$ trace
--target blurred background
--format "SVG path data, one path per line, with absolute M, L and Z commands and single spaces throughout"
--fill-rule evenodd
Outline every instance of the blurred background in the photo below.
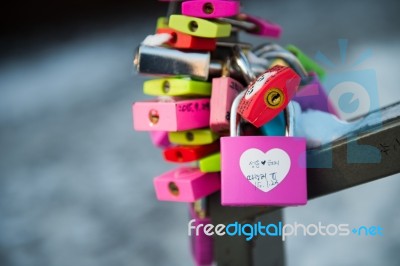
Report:
M 142 94 L 142 83 L 145 79 L 133 73 L 132 59 L 135 48 L 145 36 L 154 32 L 156 18 L 165 15 L 167 4 L 155 1 L 87 1 L 53 1 L 15 2 L 1 8 L 0 65 L 0 266 L 38 265 L 76 266 L 129 265 L 191 265 L 187 234 L 187 205 L 179 203 L 158 202 L 153 191 L 152 178 L 175 166 L 163 162 L 161 152 L 152 146 L 148 134 L 132 131 L 131 102 L 149 98 Z M 242 0 L 243 11 L 266 18 L 283 26 L 284 32 L 279 44 L 293 43 L 312 57 L 320 50 L 334 62 L 340 62 L 338 39 L 348 39 L 349 47 L 347 53 L 349 60 L 356 59 L 364 49 L 371 49 L 373 55 L 358 68 L 376 70 L 380 107 L 400 101 L 399 84 L 400 47 L 398 1 L 359 0 L 355 1 L 274 1 Z M 378 225 L 384 228 L 384 237 L 305 237 L 289 238 L 286 248 L 288 265 L 400 265 L 400 220 L 399 203 L 400 176 L 396 175 L 309 202 L 306 207 L 288 208 L 284 212 L 286 222 L 319 223 L 348 223 L 352 225 Z M 257 44 L 266 40 L 242 34 L 241 40 Z M 346 69 L 339 66 L 336 72 Z

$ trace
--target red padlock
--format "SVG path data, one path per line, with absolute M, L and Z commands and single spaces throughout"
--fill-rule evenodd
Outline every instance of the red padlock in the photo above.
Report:
M 163 153 L 165 160 L 171 162 L 178 163 L 182 163 L 195 161 L 212 154 L 218 152 L 220 147 L 219 140 L 211 144 L 195 146 L 177 146 L 165 149 Z
M 239 105 L 238 112 L 242 117 L 244 119 L 257 127 L 260 127 L 274 118 L 286 107 L 295 94 L 299 86 L 301 79 L 299 75 L 289 67 L 281 66 L 275 66 L 268 70 L 257 78 L 254 82 L 249 85 L 246 92 Z
M 157 29 L 157 33 L 166 33 L 171 35 L 172 37 L 166 44 L 173 48 L 178 49 L 185 49 L 205 51 L 214 51 L 216 48 L 216 38 L 205 38 L 194 36 L 177 31 L 171 28 L 161 28 Z

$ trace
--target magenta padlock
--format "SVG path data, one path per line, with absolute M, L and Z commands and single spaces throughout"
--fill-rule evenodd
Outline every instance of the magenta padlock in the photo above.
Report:
M 171 144 L 169 140 L 168 133 L 167 131 L 150 131 L 150 137 L 153 144 L 155 146 L 159 148 L 167 148 L 171 146 Z
M 191 1 L 186 1 L 182 3 L 182 14 L 188 16 L 203 18 L 211 18 L 228 17 L 233 16 L 238 14 L 240 10 L 240 1 L 224 0 L 193 0 Z
M 243 13 L 242 13 L 238 15 L 238 19 L 245 21 L 253 23 L 256 27 L 252 30 L 247 32 L 249 33 L 265 37 L 275 38 L 279 38 L 283 29 L 280 26 L 269 21 L 258 17 L 253 16 Z
M 269 136 L 237 136 L 237 108 L 241 99 L 246 92 L 243 92 L 236 97 L 233 103 L 231 111 L 231 137 L 221 137 L 221 204 L 225 206 L 286 206 L 303 205 L 307 203 L 306 160 L 306 139 L 297 137 Z M 287 119 L 287 135 L 291 136 L 293 131 L 291 121 L 294 118 L 289 115 L 295 113 L 289 110 L 294 107 L 290 103 L 286 109 Z
M 211 265 L 213 261 L 213 237 L 205 234 L 204 230 L 200 230 L 196 231 L 196 228 L 205 226 L 211 223 L 211 219 L 207 215 L 207 210 L 206 203 L 207 198 L 203 198 L 193 203 L 190 204 L 189 209 L 190 213 L 189 232 L 191 246 L 192 256 L 196 266 L 200 266 L 207 265 Z M 192 228 L 194 229 L 192 232 Z
M 202 173 L 199 168 L 191 167 L 181 167 L 162 174 L 154 179 L 154 186 L 156 194 L 158 200 L 164 201 L 193 202 L 199 199 L 207 196 L 219 190 L 220 190 L 220 177 L 219 173 Z
M 300 87 L 295 96 L 291 99 L 299 103 L 303 111 L 310 109 L 317 110 L 333 114 L 339 117 L 339 113 L 338 112 L 328 97 L 325 91 L 318 78 L 317 74 L 313 73 L 309 73 L 308 77 L 309 77 L 310 81 L 305 85 Z
M 210 109 L 210 99 L 205 98 L 180 100 L 167 98 L 169 99 L 161 100 L 160 99 L 134 103 L 132 107 L 134 129 L 140 131 L 180 131 L 206 127 L 209 127 Z
M 219 78 L 213 78 L 212 83 L 212 92 L 210 102 L 210 128 L 215 132 L 229 132 L 229 124 L 230 110 L 232 103 L 235 98 L 243 89 L 243 85 L 237 81 L 229 77 L 221 77 Z

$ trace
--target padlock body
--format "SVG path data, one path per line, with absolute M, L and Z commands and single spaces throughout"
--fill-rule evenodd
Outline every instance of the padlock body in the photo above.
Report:
M 290 137 L 282 137 L 251 136 L 247 137 L 221 137 L 221 204 L 225 206 L 285 206 L 302 205 L 306 204 L 307 200 L 306 163 L 306 141 L 304 138 Z
M 254 16 L 253 16 L 246 14 L 240 14 L 239 17 L 241 19 L 252 23 L 256 25 L 256 28 L 253 30 L 247 32 L 249 33 L 264 37 L 274 38 L 278 38 L 280 37 L 282 32 L 282 28 L 277 24 L 275 24 L 267 20 Z
M 244 96 L 241 101 L 238 108 L 238 112 L 242 117 L 244 119 L 257 127 L 260 127 L 274 118 L 286 107 L 295 94 L 300 84 L 300 78 L 291 68 L 277 65 L 268 70 L 257 78 L 254 82 L 249 85 Z
M 231 24 L 211 21 L 199 18 L 181 15 L 171 15 L 169 19 L 169 27 L 178 31 L 195 36 L 206 38 L 216 38 L 229 37 L 231 32 L 232 27 Z
M 192 79 L 176 78 L 163 78 L 161 79 L 154 79 L 148 80 L 144 82 L 143 90 L 145 95 L 162 96 L 211 96 L 211 83 L 209 82 L 190 80 Z
M 175 144 L 182 145 L 204 145 L 213 143 L 213 142 L 219 138 L 219 135 L 215 133 L 209 129 L 197 129 L 195 130 L 182 131 L 174 132 L 169 132 L 168 136 L 170 142 Z
M 210 102 L 210 128 L 215 132 L 229 132 L 229 125 L 230 109 L 233 101 L 238 94 L 243 90 L 243 86 L 237 81 L 229 77 L 221 77 L 219 78 L 214 78 L 212 81 L 212 92 Z
M 193 1 L 187 1 L 182 3 L 182 14 L 188 16 L 203 18 L 211 18 L 228 17 L 233 16 L 238 14 L 240 10 L 240 1 L 231 1 L 209 0 L 195 0 Z
M 134 129 L 140 131 L 174 131 L 185 130 L 208 127 L 209 123 L 210 112 L 209 99 L 192 99 L 190 100 L 163 101 L 153 100 L 134 103 L 132 108 L 133 110 L 133 117 Z
M 173 36 L 166 44 L 171 47 L 177 49 L 202 50 L 200 51 L 212 51 L 216 49 L 216 38 L 203 38 L 187 34 L 170 28 L 158 29 L 156 33 L 167 33 Z
M 221 157 L 219 152 L 214 154 L 213 154 L 203 158 L 199 160 L 199 167 L 201 172 L 210 172 L 208 173 L 215 172 L 220 172 L 221 168 Z
M 154 146 L 161 148 L 167 148 L 171 146 L 171 144 L 168 137 L 168 132 L 164 131 L 150 131 L 150 134 L 151 140 Z
M 207 156 L 218 151 L 220 147 L 219 140 L 211 144 L 195 146 L 180 146 L 172 147 L 168 148 L 163 151 L 164 159 L 167 161 L 177 163 L 182 163 L 195 161 Z
M 193 202 L 209 195 L 219 190 L 220 190 L 220 177 L 219 173 L 202 173 L 198 168 L 188 167 L 181 167 L 183 168 L 174 169 L 159 176 L 154 179 L 154 184 L 156 195 L 158 200 L 164 201 Z
M 295 101 L 299 103 L 303 111 L 310 109 L 317 110 L 325 112 L 335 114 L 333 115 L 339 116 L 339 114 L 327 95 L 327 94 L 320 82 L 318 76 L 314 73 L 310 73 L 309 76 L 310 80 L 308 84 L 301 86 L 296 94 L 293 99 Z
M 199 230 L 197 235 L 194 229 L 191 233 L 190 240 L 192 255 L 196 265 L 210 265 L 213 261 L 213 237 L 205 234 L 203 230 Z M 211 219 L 207 217 L 201 218 L 196 214 L 191 203 L 190 206 L 190 218 L 196 220 L 191 224 L 195 229 L 201 224 L 204 226 L 211 223 Z

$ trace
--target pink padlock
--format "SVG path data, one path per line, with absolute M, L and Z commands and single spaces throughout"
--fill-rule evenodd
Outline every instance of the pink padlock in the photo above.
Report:
M 171 99 L 161 101 L 159 100 L 153 100 L 134 103 L 132 107 L 133 113 L 133 117 L 134 129 L 140 131 L 180 131 L 206 127 L 209 127 L 210 109 L 210 100 L 205 98 L 197 99 L 181 100 Z
M 151 140 L 154 146 L 155 146 L 159 148 L 167 148 L 171 146 L 168 135 L 168 132 L 164 131 L 151 131 L 150 134 Z
M 245 92 L 243 92 L 237 96 L 232 106 L 231 113 L 231 137 L 221 137 L 221 204 L 227 206 L 285 206 L 302 205 L 306 204 L 307 200 L 306 163 L 306 142 L 305 138 L 292 137 L 252 136 L 238 137 L 236 130 L 236 114 L 238 105 Z M 291 135 L 292 129 L 291 130 L 292 123 L 288 123 L 288 134 Z M 293 107 L 289 104 L 285 112 L 290 113 L 289 109 Z M 293 118 L 286 118 L 289 121 Z
M 238 19 L 245 21 L 253 23 L 255 26 L 255 28 L 246 32 L 253 34 L 265 37 L 275 38 L 279 38 L 283 29 L 280 26 L 269 21 L 258 17 L 253 16 L 243 13 L 242 13 L 238 15 Z
M 183 168 L 174 169 L 159 176 L 154 179 L 154 184 L 156 195 L 158 200 L 164 201 L 193 202 L 199 199 L 207 196 L 219 190 L 221 186 L 220 176 L 219 173 L 202 173 L 198 168 L 190 167 L 181 167 Z
M 219 78 L 214 78 L 212 81 L 212 93 L 210 103 L 210 128 L 215 132 L 225 132 L 229 131 L 229 122 L 230 110 L 232 103 L 235 98 L 243 89 L 242 84 L 235 80 L 229 77 L 221 77 Z
M 194 203 L 190 203 L 189 210 L 191 219 L 189 223 L 189 234 L 191 242 L 191 246 L 192 254 L 194 261 L 197 266 L 211 265 L 213 261 L 213 237 L 205 234 L 204 230 L 200 230 L 196 231 L 196 228 L 205 226 L 211 223 L 211 219 L 207 215 L 207 210 L 206 203 L 207 197 L 199 200 Z M 192 231 L 192 227 L 194 230 Z
M 228 17 L 237 15 L 240 11 L 240 1 L 222 0 L 193 0 L 191 1 L 186 1 L 182 3 L 182 14 L 188 16 L 203 18 L 213 18 Z

